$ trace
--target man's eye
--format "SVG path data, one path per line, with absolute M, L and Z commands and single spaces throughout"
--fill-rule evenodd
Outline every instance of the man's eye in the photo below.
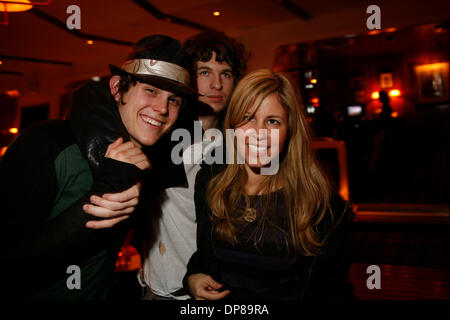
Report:
M 147 88 L 146 91 L 152 94 L 156 94 L 156 90 L 155 90 L 151 88 Z
M 228 78 L 232 78 L 233 76 L 231 73 L 227 72 L 222 74 L 224 76 L 222 77 Z
M 210 73 L 208 71 L 204 70 L 200 71 L 199 70 L 199 75 L 204 76 L 206 76 Z
M 173 98 L 174 99 L 169 99 L 169 101 L 172 105 L 177 106 L 181 106 L 182 102 L 182 100 L 181 99 L 177 99 Z

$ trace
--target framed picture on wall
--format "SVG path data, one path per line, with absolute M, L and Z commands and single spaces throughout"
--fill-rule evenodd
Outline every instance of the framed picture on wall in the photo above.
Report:
M 414 67 L 414 69 L 417 81 L 418 93 L 418 103 L 425 103 L 444 102 L 449 100 L 449 62 L 439 62 L 430 64 L 418 65 Z

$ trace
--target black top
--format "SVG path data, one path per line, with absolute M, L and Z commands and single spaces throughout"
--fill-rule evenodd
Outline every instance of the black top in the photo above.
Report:
M 217 239 L 210 220 L 210 210 L 206 202 L 206 187 L 208 183 L 224 166 L 203 166 L 197 175 L 195 187 L 195 197 L 197 225 L 197 250 L 190 259 L 183 282 L 186 289 L 190 289 L 186 279 L 191 275 L 197 273 L 204 273 L 209 275 L 217 281 L 226 285 L 231 291 L 229 298 L 245 299 L 250 298 L 273 299 L 347 299 L 353 297 L 353 289 L 348 279 L 350 264 L 348 245 L 348 232 L 352 214 L 350 206 L 337 195 L 333 195 L 330 207 L 333 212 L 333 219 L 328 212 L 325 217 L 319 224 L 317 228 L 322 239 L 326 239 L 326 244 L 323 248 L 323 253 L 317 256 L 306 256 L 298 255 L 294 263 L 290 263 L 287 257 L 287 247 L 283 244 L 283 250 L 277 250 L 286 238 L 281 232 L 270 231 L 262 237 L 266 240 L 260 245 L 260 252 L 252 246 L 252 241 L 246 242 L 247 237 L 255 230 L 253 225 L 256 221 L 248 224 L 240 235 L 240 243 L 233 247 Z M 269 214 L 276 214 L 281 225 L 286 223 L 286 210 L 283 205 L 283 197 L 278 196 L 283 191 L 278 191 L 269 208 Z M 252 197 L 254 201 L 258 202 L 258 197 Z
M 297 299 L 298 290 L 291 290 L 298 287 L 299 276 L 297 271 L 299 260 L 292 262 L 292 242 L 288 233 L 283 230 L 287 230 L 289 218 L 282 190 L 271 193 L 266 213 L 267 217 L 273 224 L 266 224 L 263 230 L 258 227 L 268 199 L 267 195 L 257 196 L 249 196 L 250 208 L 246 210 L 245 199 L 241 198 L 238 209 L 247 212 L 246 219 L 243 219 L 238 236 L 238 244 L 232 246 L 229 242 L 220 240 L 215 232 L 212 233 L 213 249 L 216 257 L 221 266 L 220 271 L 220 277 L 227 288 L 231 290 L 232 297 L 238 299 Z

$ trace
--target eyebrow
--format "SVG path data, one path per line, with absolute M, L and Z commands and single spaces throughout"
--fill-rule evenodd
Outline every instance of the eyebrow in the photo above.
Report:
M 267 118 L 278 118 L 283 119 L 284 117 L 280 115 L 268 115 L 264 117 Z M 248 112 L 245 112 L 244 116 L 245 115 L 249 115 L 252 113 Z M 256 114 L 257 113 L 253 114 L 256 115 Z
M 196 71 L 203 70 L 201 69 L 206 70 L 213 70 L 213 69 L 207 66 L 201 66 L 197 68 Z M 220 71 L 221 73 L 226 72 L 234 73 L 233 72 L 231 68 L 227 68 L 225 69 L 224 69 Z
M 146 88 L 150 87 L 157 90 L 164 91 L 165 91 L 165 90 L 149 84 L 147 83 L 143 83 L 146 87 Z M 180 95 L 178 95 L 174 93 L 168 97 L 171 98 L 179 98 L 183 99 L 184 98 Z

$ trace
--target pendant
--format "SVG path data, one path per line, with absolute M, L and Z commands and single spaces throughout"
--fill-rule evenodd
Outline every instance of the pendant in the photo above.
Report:
M 245 212 L 245 214 L 243 218 L 245 221 L 250 223 L 255 221 L 257 216 L 256 211 L 254 208 L 247 208 Z

